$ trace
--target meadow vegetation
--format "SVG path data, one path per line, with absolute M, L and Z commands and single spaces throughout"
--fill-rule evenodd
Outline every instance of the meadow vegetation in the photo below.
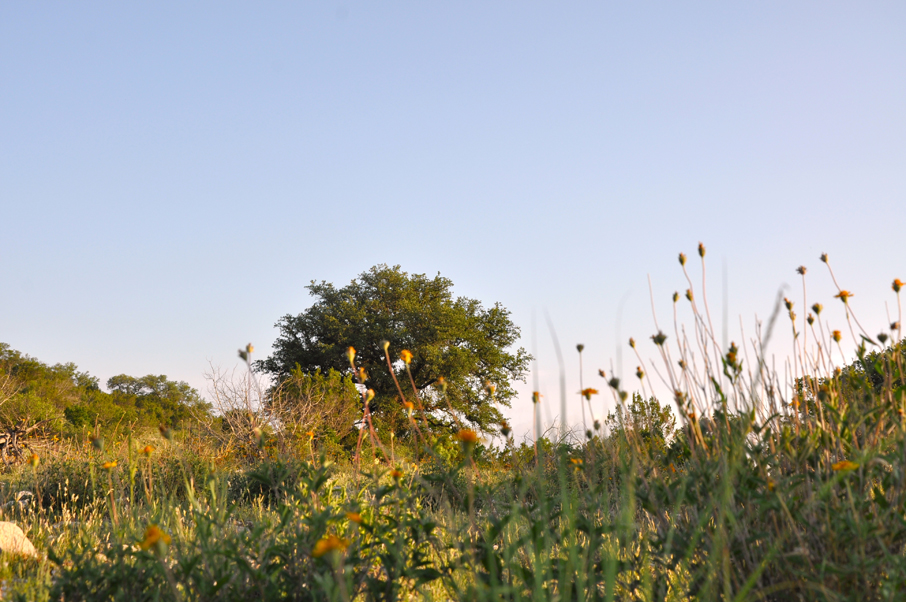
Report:
M 590 600 L 906 600 L 906 346 L 901 338 L 898 279 L 893 282 L 898 317 L 882 334 L 864 331 L 850 304 L 851 293 L 839 287 L 835 302 L 844 304 L 846 324 L 827 324 L 821 303 L 805 307 L 806 268 L 802 267 L 803 300 L 779 299 L 774 318 L 745 344 L 720 347 L 711 323 L 704 288 L 693 286 L 684 254 L 679 259 L 690 286 L 673 301 L 691 305 L 693 320 L 663 332 L 656 323 L 645 345 L 659 361 L 647 363 L 635 340 L 629 342 L 639 361 L 633 386 L 601 370 L 599 387 L 581 391 L 590 415 L 583 431 L 547 431 L 518 443 L 500 414 L 472 409 L 496 406 L 504 377 L 519 377 L 528 356 L 517 350 L 492 379 L 478 380 L 482 367 L 457 352 L 444 356 L 439 333 L 431 332 L 422 358 L 410 325 L 360 314 L 379 339 L 342 345 L 342 335 L 332 340 L 324 357 L 308 366 L 270 363 L 274 380 L 266 381 L 250 345 L 239 352 L 249 369 L 233 374 L 211 373 L 209 400 L 165 377 L 115 377 L 103 393 L 96 380 L 71 365 L 51 366 L 0 346 L 0 413 L 9 425 L 25 417 L 44 426 L 32 432 L 25 457 L 2 476 L 1 516 L 22 526 L 41 554 L 36 558 L 1 555 L 2 597 L 25 600 Z M 794 332 L 788 381 L 766 361 L 762 342 L 784 323 Z M 514 332 L 500 307 L 489 319 L 505 348 Z M 591 401 L 611 394 L 616 411 L 596 417 Z M 666 383 L 674 398 L 657 400 L 650 375 Z M 844 335 L 857 347 L 855 360 L 840 362 Z M 444 361 L 464 370 L 449 377 L 432 371 Z M 450 328 L 460 329 L 467 314 L 449 314 Z M 319 288 L 325 298 L 349 299 L 332 288 Z M 420 324 L 417 304 L 402 303 Z M 402 340 L 383 335 L 397 324 Z M 347 320 L 331 332 L 347 332 L 353 322 Z M 479 318 L 488 312 L 464 302 Z M 419 361 L 423 378 L 411 373 Z

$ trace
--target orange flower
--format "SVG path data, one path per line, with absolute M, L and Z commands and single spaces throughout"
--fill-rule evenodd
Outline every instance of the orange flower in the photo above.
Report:
M 140 548 L 146 550 L 154 548 L 154 552 L 161 553 L 166 551 L 166 547 L 171 543 L 171 537 L 155 524 L 150 524 L 146 529 L 143 541 L 139 545 Z
M 345 540 L 331 534 L 319 540 L 315 545 L 312 552 L 312 557 L 319 558 L 332 551 L 344 551 L 348 546 L 348 542 Z
M 360 524 L 363 522 L 362 516 L 357 512 L 347 512 L 346 517 L 349 521 L 354 522 Z
M 147 457 L 148 456 L 154 451 L 155 451 L 155 448 L 150 445 L 146 445 L 141 451 L 141 453 Z
M 30 457 L 29 459 L 29 463 L 32 467 L 36 469 L 40 463 L 40 459 L 38 455 L 33 453 Z
M 403 360 L 406 365 L 410 364 L 413 356 L 411 352 L 407 349 L 403 349 L 400 353 L 400 358 Z
M 539 403 L 542 396 L 538 391 L 534 391 L 532 395 L 532 400 L 535 404 Z
M 403 472 L 397 469 L 394 469 L 390 471 L 390 476 L 394 478 L 394 479 L 398 479 L 402 477 L 403 476 Z
M 469 429 L 462 429 L 457 432 L 456 437 L 459 441 L 465 444 L 469 445 L 477 443 L 478 439 L 477 434 L 473 431 Z
M 894 292 L 899 293 L 903 285 L 903 282 L 899 279 L 894 279 L 893 283 L 892 284 L 892 288 Z
M 308 431 L 306 434 L 310 440 L 313 440 L 315 435 L 313 431 Z
M 581 395 L 585 397 L 587 399 L 585 400 L 590 400 L 591 396 L 599 393 L 599 391 L 593 388 L 586 388 L 581 391 Z
M 858 464 L 848 460 L 844 460 L 833 464 L 831 468 L 835 471 L 851 471 L 856 469 L 860 466 Z
M 849 297 L 854 296 L 852 295 L 854 294 L 849 291 L 845 290 L 841 290 L 838 294 L 833 297 L 838 298 L 839 298 L 845 303 L 847 303 Z
M 350 346 L 347 350 L 347 356 L 349 361 L 351 365 L 354 365 L 355 355 L 356 357 L 356 351 L 354 347 Z
M 117 461 L 114 460 L 103 463 L 100 468 L 107 470 L 111 470 L 117 466 Z
M 832 333 L 832 337 L 835 342 L 839 343 L 841 339 L 841 331 L 839 330 L 834 330 Z
M 583 460 L 579 458 L 570 458 L 570 462 L 575 465 L 579 466 L 583 464 Z

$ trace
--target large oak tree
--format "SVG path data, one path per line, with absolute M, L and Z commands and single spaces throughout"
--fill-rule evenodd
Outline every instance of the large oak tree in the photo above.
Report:
M 329 283 L 312 281 L 307 288 L 317 301 L 299 315 L 285 315 L 275 324 L 280 333 L 271 356 L 257 363 L 257 368 L 274 376 L 278 381 L 289 376 L 297 365 L 305 372 L 335 370 L 351 372 L 346 351 L 351 346 L 357 350 L 356 365 L 365 368 L 368 378 L 365 384 L 376 392 L 371 408 L 377 427 L 405 431 L 407 427 L 403 406 L 385 359 L 383 341 L 390 341 L 389 356 L 406 399 L 412 402 L 412 388 L 400 356 L 400 350 L 407 349 L 413 354 L 410 369 L 428 420 L 435 429 L 456 428 L 458 421 L 488 433 L 501 421 L 500 406 L 508 406 L 515 393 L 511 382 L 523 378 L 531 357 L 522 348 L 511 349 L 521 333 L 510 319 L 510 313 L 498 303 L 486 308 L 477 300 L 453 296 L 451 280 L 438 275 L 434 278 L 403 272 L 399 266 L 378 265 L 363 273 L 346 287 L 338 288 Z M 447 399 L 453 411 L 448 410 L 438 382 L 441 377 L 445 378 Z

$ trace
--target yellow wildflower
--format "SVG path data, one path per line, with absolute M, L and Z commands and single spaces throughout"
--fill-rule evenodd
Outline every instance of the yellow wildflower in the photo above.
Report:
M 154 447 L 150 445 L 146 445 L 141 451 L 142 455 L 147 456 L 145 457 L 150 456 L 151 453 L 155 451 Z
M 849 297 L 854 296 L 852 295 L 854 294 L 849 291 L 845 290 L 841 290 L 838 294 L 833 297 L 838 298 L 839 298 L 845 303 L 847 303 Z
M 834 330 L 832 333 L 832 337 L 835 342 L 839 343 L 841 339 L 841 331 L 839 330 Z
M 469 429 L 461 429 L 456 433 L 456 438 L 463 443 L 468 444 L 473 444 L 477 443 L 478 439 L 477 434 L 473 431 Z
M 349 521 L 354 522 L 360 524 L 363 522 L 362 516 L 357 512 L 347 512 L 346 517 Z
M 833 464 L 831 468 L 835 471 L 849 471 L 857 469 L 859 466 L 858 464 L 848 460 L 844 460 Z
M 903 282 L 899 279 L 894 279 L 893 283 L 892 284 L 892 288 L 894 292 L 899 293 L 903 285 Z
M 111 470 L 117 466 L 117 461 L 114 460 L 103 463 L 101 466 L 102 469 L 107 470 Z
M 344 551 L 348 546 L 348 542 L 345 540 L 331 534 L 319 540 L 315 545 L 312 552 L 312 557 L 319 558 L 332 551 Z
M 166 551 L 167 546 L 171 543 L 171 537 L 155 524 L 149 524 L 146 529 L 143 541 L 138 545 L 141 549 L 146 550 L 153 549 L 156 553 L 161 554 Z
M 400 353 L 400 357 L 404 362 L 405 364 L 409 365 L 411 362 L 413 356 L 411 352 L 407 349 L 403 349 Z
M 586 388 L 581 391 L 581 395 L 585 397 L 587 399 L 585 400 L 590 400 L 591 396 L 599 393 L 599 391 L 593 388 Z

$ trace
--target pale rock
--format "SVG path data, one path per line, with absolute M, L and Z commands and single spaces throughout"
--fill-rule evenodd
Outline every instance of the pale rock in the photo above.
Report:
M 11 553 L 32 556 L 36 556 L 37 552 L 31 541 L 26 536 L 24 532 L 15 523 L 2 521 L 0 524 L 0 551 L 7 553 Z

